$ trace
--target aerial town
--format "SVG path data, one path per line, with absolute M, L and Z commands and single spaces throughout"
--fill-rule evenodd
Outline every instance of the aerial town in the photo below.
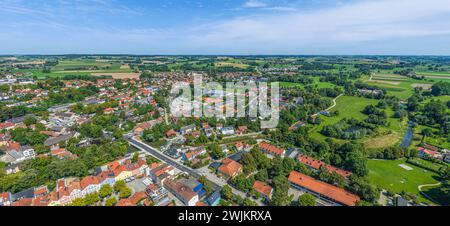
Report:
M 326 56 L 144 56 L 122 55 L 64 55 L 54 56 L 0 56 L 0 206 L 443 206 L 450 205 L 450 57 Z M 279 85 L 279 124 L 274 128 L 261 128 L 263 117 L 177 117 L 172 114 L 170 101 L 177 97 L 169 91 L 175 83 L 193 84 L 195 75 L 202 75 L 204 81 L 214 81 L 220 84 L 232 82 Z M 198 104 L 219 106 L 221 110 L 234 109 L 234 102 L 223 105 L 225 96 L 232 95 L 236 90 L 219 92 L 203 87 L 204 95 Z M 251 103 L 248 92 L 244 103 Z

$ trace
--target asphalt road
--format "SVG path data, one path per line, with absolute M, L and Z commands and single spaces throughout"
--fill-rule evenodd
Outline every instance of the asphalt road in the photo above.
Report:
M 167 156 L 163 154 L 154 148 L 134 138 L 129 138 L 128 141 L 131 145 L 139 149 L 140 150 L 145 151 L 154 156 L 173 166 L 181 171 L 186 172 L 192 176 L 198 179 L 201 175 L 194 170 L 179 163 Z M 213 181 L 209 181 L 214 185 L 215 190 L 221 188 L 221 186 Z
M 158 150 L 132 137 L 126 137 L 129 143 L 140 150 L 145 151 L 152 155 L 169 164 L 173 166 L 181 171 L 186 172 L 193 176 L 193 177 L 198 178 L 203 174 L 213 185 L 215 190 L 220 190 L 223 186 L 227 184 L 225 181 L 221 181 L 217 176 L 210 174 L 201 170 L 195 170 L 185 166 L 158 151 Z M 234 188 L 230 186 L 234 194 L 243 197 L 241 198 L 247 197 L 245 193 Z M 259 200 L 255 200 L 251 199 L 259 204 L 259 205 L 263 205 Z

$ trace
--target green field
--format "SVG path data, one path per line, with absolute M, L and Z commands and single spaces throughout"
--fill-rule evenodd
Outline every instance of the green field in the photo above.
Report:
M 320 82 L 319 79 L 321 78 L 317 77 L 313 77 L 314 82 L 313 85 L 314 86 L 318 85 L 317 86 L 317 88 L 331 88 L 335 86 L 334 84 L 327 82 Z M 305 85 L 300 83 L 290 82 L 280 82 L 280 87 L 284 88 L 301 87 L 301 88 L 305 87 Z
M 327 138 L 320 133 L 320 132 L 324 126 L 334 124 L 345 118 L 354 118 L 360 120 L 364 120 L 368 116 L 360 112 L 367 106 L 371 104 L 376 105 L 378 102 L 378 100 L 352 96 L 342 96 L 335 102 L 337 103 L 336 107 L 331 110 L 331 112 L 335 111 L 339 111 L 339 115 L 331 117 L 324 116 L 320 116 L 323 121 L 320 125 L 316 126 L 311 132 L 312 137 L 322 139 Z
M 436 173 L 414 166 L 410 164 L 406 163 L 406 159 L 399 160 L 368 160 L 369 176 L 369 181 L 373 184 L 395 193 L 398 194 L 404 191 L 413 194 L 417 195 L 420 201 L 431 203 L 431 201 L 422 196 L 419 191 L 418 188 L 419 185 L 430 184 L 434 184 L 440 182 L 437 180 L 438 176 Z M 412 170 L 406 170 L 398 165 L 403 164 L 407 166 L 412 168 Z
M 89 60 L 63 60 L 59 61 L 58 65 L 52 67 L 50 73 L 45 73 L 40 69 L 17 69 L 13 72 L 20 72 L 24 73 L 28 76 L 32 77 L 35 76 L 41 79 L 48 77 L 63 77 L 67 75 L 91 75 L 91 73 L 127 73 L 132 72 L 132 69 L 126 68 L 121 68 L 122 64 L 114 62 L 113 63 L 93 60 Z M 82 67 L 92 67 L 97 66 L 100 70 L 78 70 Z M 107 69 L 104 67 L 109 67 Z

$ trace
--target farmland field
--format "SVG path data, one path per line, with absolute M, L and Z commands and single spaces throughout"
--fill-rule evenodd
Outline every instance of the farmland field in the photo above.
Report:
M 91 73 L 91 75 L 96 76 L 110 76 L 115 79 L 138 79 L 140 77 L 140 73 L 107 73 L 109 72 L 103 73 L 104 72 L 100 73 Z

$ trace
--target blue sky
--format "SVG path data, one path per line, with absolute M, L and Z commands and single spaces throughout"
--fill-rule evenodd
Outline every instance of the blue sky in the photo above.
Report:
M 0 54 L 67 54 L 71 53 L 160 54 L 401 54 L 450 55 L 450 5 L 447 0 L 144 0 L 0 0 Z

